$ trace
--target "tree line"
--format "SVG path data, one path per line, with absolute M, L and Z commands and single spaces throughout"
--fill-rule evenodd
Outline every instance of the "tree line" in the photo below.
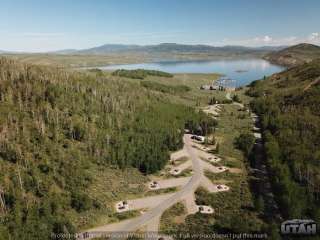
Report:
M 295 218 L 310 218 L 316 221 L 320 221 L 320 180 L 319 176 L 320 170 L 320 108 L 320 85 L 315 81 L 320 75 L 320 61 L 318 60 L 288 70 L 268 78 L 264 81 L 259 81 L 252 83 L 248 94 L 255 97 L 251 104 L 254 111 L 260 115 L 262 124 L 263 134 L 267 160 L 276 199 L 279 205 L 281 213 L 284 219 Z
M 153 70 L 138 69 L 130 70 L 122 69 L 118 69 L 112 73 L 112 75 L 117 76 L 129 78 L 138 79 L 143 79 L 147 77 L 148 76 L 154 76 L 172 78 L 173 76 L 173 75 L 169 73 L 161 71 Z
M 95 167 L 104 168 L 112 167 L 122 169 L 134 167 L 146 175 L 160 170 L 166 163 L 169 158 L 169 152 L 180 148 L 185 127 L 197 129 L 201 126 L 201 131 L 210 131 L 212 123 L 208 117 L 186 106 L 172 103 L 138 84 L 123 80 L 113 80 L 106 77 L 100 72 L 75 72 L 65 71 L 57 68 L 23 64 L 1 57 L 0 62 L 0 218 L 0 239 L 50 239 L 52 233 L 72 233 L 76 231 L 68 212 L 73 211 L 78 214 L 89 209 L 98 209 L 102 207 L 100 202 L 89 197 L 86 191 L 91 185 L 94 177 L 91 170 Z

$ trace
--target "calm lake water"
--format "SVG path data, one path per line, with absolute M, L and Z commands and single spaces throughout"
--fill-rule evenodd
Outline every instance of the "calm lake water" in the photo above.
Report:
M 219 73 L 224 75 L 229 78 L 235 80 L 234 86 L 242 86 L 246 85 L 255 80 L 260 79 L 266 76 L 282 71 L 285 68 L 270 63 L 262 59 L 244 59 L 242 60 L 223 60 L 201 61 L 169 61 L 153 63 L 130 64 L 118 65 L 111 65 L 99 68 L 104 70 L 127 69 L 143 69 L 158 70 L 167 72 L 172 73 Z

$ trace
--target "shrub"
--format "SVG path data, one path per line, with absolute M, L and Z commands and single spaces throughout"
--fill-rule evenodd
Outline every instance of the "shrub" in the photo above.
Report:
M 249 133 L 242 133 L 237 139 L 236 137 L 235 143 L 237 147 L 238 148 L 243 151 L 246 156 L 248 157 L 253 147 L 255 140 L 253 134 Z
M 71 200 L 71 207 L 80 212 L 88 210 L 92 207 L 92 200 L 84 193 L 80 193 L 74 192 L 76 193 L 72 193 Z
M 175 94 L 187 92 L 191 90 L 191 88 L 187 86 L 183 85 L 178 85 L 170 86 L 163 84 L 155 82 L 149 81 L 142 81 L 141 83 L 141 87 L 142 86 L 149 89 L 162 92 L 165 93 Z
M 4 143 L 0 148 L 0 157 L 5 160 L 10 162 L 15 163 L 19 160 L 19 156 L 16 150 L 12 144 Z
M 240 104 L 241 101 L 238 95 L 236 95 L 236 94 L 232 96 L 232 100 L 235 102 L 239 102 Z
M 112 75 L 117 76 L 130 78 L 137 79 L 143 79 L 148 76 L 152 76 L 167 77 L 173 77 L 173 75 L 169 73 L 164 72 L 155 70 L 148 70 L 140 69 L 130 70 L 120 69 L 113 72 Z
M 222 104 L 231 104 L 232 102 L 232 100 L 228 99 L 224 99 L 223 101 L 222 99 Z

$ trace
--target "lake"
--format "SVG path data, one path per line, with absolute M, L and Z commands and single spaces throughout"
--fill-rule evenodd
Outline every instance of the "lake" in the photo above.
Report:
M 129 64 L 119 65 L 111 65 L 98 68 L 105 70 L 126 69 L 130 70 L 135 69 L 143 69 L 158 70 L 171 73 L 220 73 L 233 80 L 235 80 L 234 86 L 243 86 L 248 84 L 251 82 L 273 74 L 282 71 L 284 68 L 280 66 L 272 64 L 262 59 L 244 59 L 240 60 L 222 60 L 200 61 L 167 61 L 152 63 Z

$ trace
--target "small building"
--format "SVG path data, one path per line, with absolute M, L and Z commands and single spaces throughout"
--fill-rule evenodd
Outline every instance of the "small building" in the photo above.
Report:
M 234 87 L 226 87 L 225 90 L 228 91 L 232 91 L 230 92 L 236 91 L 236 88 Z
M 200 142 L 204 142 L 205 141 L 205 137 L 204 136 L 194 135 L 190 137 L 192 138 L 190 139 L 196 140 Z
M 221 184 L 220 184 L 216 186 L 216 188 L 218 192 L 227 191 L 230 189 L 228 186 Z
M 220 158 L 216 156 L 212 156 L 214 157 L 209 157 L 208 160 L 209 161 L 213 163 L 215 163 L 221 161 L 221 158 Z
M 154 190 L 156 190 L 160 188 L 160 186 L 158 182 L 157 181 L 153 181 L 149 183 L 149 189 Z
M 220 88 L 220 86 L 216 85 L 203 85 L 199 88 L 202 90 L 219 90 Z
M 173 168 L 175 169 L 172 169 L 170 170 L 170 174 L 176 176 L 180 174 L 181 172 L 181 170 L 179 169 Z
M 210 90 L 219 90 L 219 86 L 215 85 L 211 85 L 213 86 L 210 86 Z
M 217 168 L 219 172 L 223 172 L 228 170 L 228 168 L 223 166 L 220 166 Z
M 202 213 L 203 214 L 213 214 L 214 212 L 213 208 L 211 206 L 201 205 L 196 206 L 198 207 L 198 212 Z
M 121 201 L 117 203 L 116 204 L 116 211 L 119 212 L 123 212 L 131 210 L 129 209 L 129 205 L 127 201 Z
M 199 88 L 202 90 L 210 90 L 210 87 L 212 86 L 208 85 L 203 85 Z
M 254 135 L 255 138 L 258 139 L 262 139 L 262 137 L 261 133 L 255 132 Z

